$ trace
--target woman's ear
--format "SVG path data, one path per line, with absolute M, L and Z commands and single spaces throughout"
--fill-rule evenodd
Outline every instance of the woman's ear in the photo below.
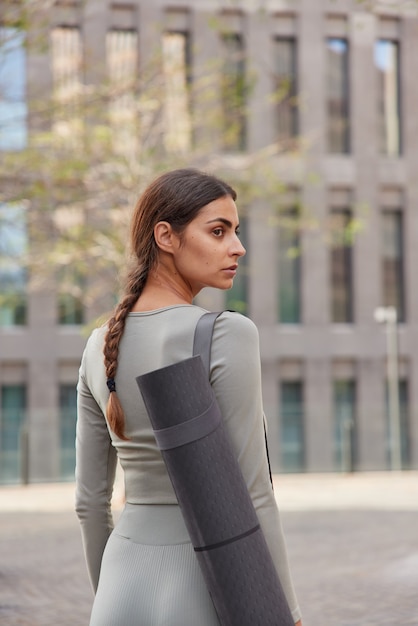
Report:
M 168 222 L 162 221 L 156 224 L 154 228 L 154 235 L 155 241 L 159 249 L 166 252 L 171 253 L 173 252 L 177 237 L 173 230 L 171 225 Z

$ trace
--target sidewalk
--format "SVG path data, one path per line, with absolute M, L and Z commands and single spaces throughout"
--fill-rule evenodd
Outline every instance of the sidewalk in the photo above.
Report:
M 287 474 L 274 476 L 275 494 L 282 511 L 370 510 L 418 511 L 418 470 L 408 472 L 368 472 L 348 474 Z M 51 484 L 33 484 L 25 486 L 0 486 L 0 512 L 65 512 L 74 510 L 74 483 L 53 483 Z M 121 508 L 123 501 L 123 490 L 121 484 L 116 483 L 114 498 L 114 508 Z
M 418 471 L 401 473 L 311 474 L 274 476 L 275 492 L 279 504 L 295 586 L 303 614 L 303 626 L 418 626 L 418 545 L 417 538 L 418 516 Z M 84 626 L 88 625 L 93 597 L 85 565 L 79 526 L 74 510 L 74 483 L 0 487 L 0 626 Z M 114 503 L 115 510 L 124 505 L 121 484 L 118 480 Z

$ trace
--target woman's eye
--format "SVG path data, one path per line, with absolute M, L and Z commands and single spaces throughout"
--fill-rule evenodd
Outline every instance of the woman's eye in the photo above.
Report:
M 221 228 L 217 228 L 212 231 L 215 236 L 220 237 L 223 233 L 223 229 Z

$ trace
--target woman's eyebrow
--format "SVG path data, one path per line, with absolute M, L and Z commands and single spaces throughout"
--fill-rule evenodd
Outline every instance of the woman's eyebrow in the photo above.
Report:
M 227 226 L 227 227 L 232 228 L 233 226 L 232 222 L 224 218 L 220 217 L 208 221 L 207 224 L 209 224 L 215 222 L 220 222 Z M 239 226 L 238 224 L 236 228 L 240 227 Z

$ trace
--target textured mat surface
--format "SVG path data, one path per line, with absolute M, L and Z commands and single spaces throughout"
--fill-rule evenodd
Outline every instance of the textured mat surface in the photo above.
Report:
M 198 559 L 222 626 L 293 626 L 293 621 L 238 463 L 233 452 L 229 437 L 224 427 L 217 403 L 200 355 L 147 374 L 136 379 L 145 403 L 174 488 Z

